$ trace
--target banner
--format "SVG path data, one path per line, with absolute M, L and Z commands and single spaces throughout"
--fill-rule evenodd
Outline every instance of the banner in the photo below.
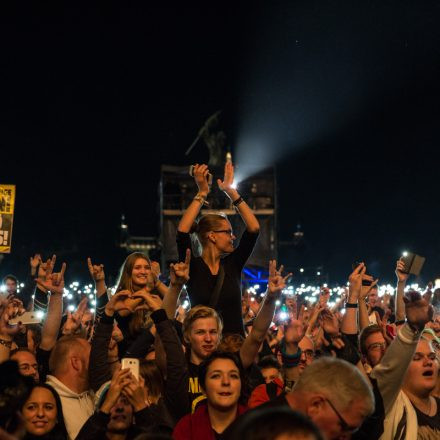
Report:
M 15 185 L 10 185 L 0 184 L 0 253 L 10 253 L 11 251 L 12 230 L 13 224 L 13 219 L 15 203 L 15 195 L 16 189 Z

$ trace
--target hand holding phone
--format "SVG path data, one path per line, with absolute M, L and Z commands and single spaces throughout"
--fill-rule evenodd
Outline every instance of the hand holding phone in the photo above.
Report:
M 131 373 L 136 379 L 138 382 L 139 380 L 139 359 L 135 358 L 123 358 L 121 362 L 121 369 L 129 369 Z

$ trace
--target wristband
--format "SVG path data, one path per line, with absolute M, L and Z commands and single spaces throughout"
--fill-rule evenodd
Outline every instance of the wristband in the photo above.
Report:
M 396 321 L 395 322 L 394 324 L 397 325 L 401 325 L 405 324 L 406 320 L 405 322 L 405 319 Z
M 358 304 L 356 303 L 346 303 L 345 306 L 345 308 L 358 308 Z
M 238 207 L 238 205 L 242 203 L 243 201 L 244 203 L 244 199 L 240 196 L 238 199 L 232 202 L 233 206 Z
M 209 204 L 206 200 L 206 196 L 203 196 L 199 194 L 198 194 L 192 199 L 198 201 L 203 205 L 209 206 Z

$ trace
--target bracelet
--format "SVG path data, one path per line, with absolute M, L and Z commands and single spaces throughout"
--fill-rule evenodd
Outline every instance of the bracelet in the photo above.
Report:
M 198 201 L 203 205 L 209 206 L 209 202 L 206 201 L 206 197 L 198 194 L 192 199 Z
M 405 324 L 406 320 L 405 319 L 396 321 L 395 322 L 394 324 L 397 325 L 401 325 Z
M 12 340 L 8 340 L 10 341 L 0 338 L 0 345 L 2 345 L 6 347 L 7 349 L 11 349 L 12 344 Z
M 243 201 L 244 203 L 244 199 L 240 196 L 238 199 L 232 202 L 233 206 L 238 207 L 238 205 L 242 203 Z
M 345 306 L 345 308 L 358 308 L 358 304 L 356 303 L 346 303 Z

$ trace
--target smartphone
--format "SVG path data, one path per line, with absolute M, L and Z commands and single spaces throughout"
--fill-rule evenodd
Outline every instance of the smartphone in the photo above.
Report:
M 123 358 L 121 364 L 121 369 L 129 369 L 131 373 L 136 379 L 137 380 L 139 380 L 139 359 L 135 358 Z
M 16 325 L 19 323 L 26 325 L 27 324 L 37 324 L 41 323 L 42 320 L 44 315 L 40 312 L 36 311 L 32 311 L 30 312 L 26 312 L 21 315 L 19 315 L 9 320 L 9 325 Z
M 423 266 L 426 258 L 410 252 L 405 252 L 401 259 L 404 263 L 404 267 L 403 272 L 407 274 L 412 274 L 416 276 L 419 276 Z
M 208 173 L 207 177 L 208 181 L 208 185 L 212 185 L 212 183 L 213 177 L 211 173 Z M 194 177 L 194 165 L 191 165 L 189 168 L 189 175 L 193 177 Z

